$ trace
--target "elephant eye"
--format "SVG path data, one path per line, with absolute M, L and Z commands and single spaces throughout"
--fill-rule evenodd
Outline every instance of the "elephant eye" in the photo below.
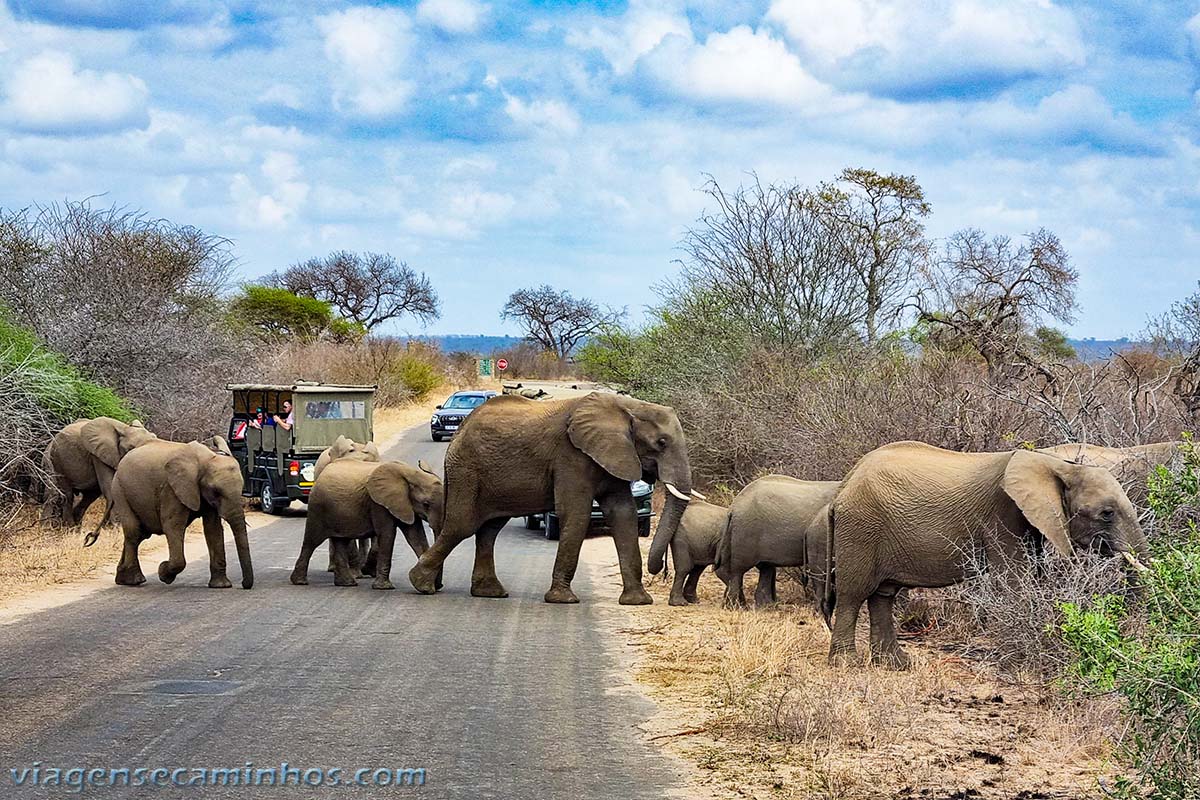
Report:
M 660 449 L 668 446 L 669 439 L 666 435 L 658 437 L 656 444 Z
M 1099 518 L 1105 522 L 1111 522 L 1115 517 L 1115 511 L 1111 508 L 1104 508 L 1099 513 Z

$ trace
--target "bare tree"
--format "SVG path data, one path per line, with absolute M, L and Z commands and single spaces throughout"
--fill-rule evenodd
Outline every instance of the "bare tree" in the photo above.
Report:
M 438 318 L 440 314 L 439 298 L 428 277 L 423 273 L 418 274 L 404 262 L 397 262 L 390 254 L 337 251 L 323 258 L 313 258 L 271 276 L 268 281 L 297 295 L 311 297 L 329 303 L 339 316 L 361 324 L 368 332 L 387 321 L 410 315 L 425 323 Z
M 850 264 L 844 258 L 836 238 L 830 236 L 821 201 L 812 191 L 794 186 L 762 185 L 756 177 L 751 185 L 727 192 L 711 177 L 703 190 L 716 203 L 716 210 L 701 217 L 698 225 L 686 233 L 681 246 L 688 256 L 682 263 L 681 281 L 668 288 L 669 300 L 682 307 L 688 305 L 688 299 L 703 296 L 720 299 L 724 315 L 761 342 L 785 349 L 816 353 L 848 336 L 864 313 Z
M 526 337 L 561 359 L 566 359 L 579 343 L 609 325 L 616 324 L 625 316 L 625 311 L 602 306 L 587 298 L 576 298 L 566 291 L 558 291 L 547 285 L 536 288 L 519 290 L 511 294 L 501 312 L 501 319 L 513 319 L 523 327 Z
M 944 346 L 969 346 L 985 360 L 993 383 L 1039 363 L 1028 346 L 1031 334 L 1046 316 L 1067 323 L 1074 321 L 1075 292 L 1078 276 L 1057 236 L 1043 228 L 1027 236 L 1025 242 L 1017 246 L 1007 236 L 987 237 L 982 231 L 971 229 L 956 233 L 946 242 L 942 255 L 923 270 L 924 285 L 915 297 L 920 321 L 930 324 L 934 338 Z
M 829 234 L 837 239 L 841 256 L 857 277 L 863 296 L 863 319 L 867 342 L 873 343 L 878 340 L 881 317 L 902 307 L 914 273 L 926 259 L 928 248 L 921 219 L 932 211 L 915 177 L 896 174 L 883 175 L 869 169 L 847 168 L 835 182 L 821 187 L 820 198 L 830 219 Z
M 1200 414 L 1200 290 L 1174 303 L 1168 312 L 1149 319 L 1144 336 L 1150 340 L 1155 350 L 1169 359 L 1178 362 L 1174 390 L 1192 415 Z

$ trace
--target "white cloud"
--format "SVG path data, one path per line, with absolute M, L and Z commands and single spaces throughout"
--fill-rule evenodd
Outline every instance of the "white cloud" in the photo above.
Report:
M 1079 27 L 1072 13 L 1048 0 L 931 0 L 917 4 L 892 0 L 842 0 L 835 15 L 822 0 L 773 0 L 765 19 L 779 26 L 813 66 L 839 85 L 900 94 L 933 94 L 946 83 L 960 89 L 964 83 L 993 91 L 1020 77 L 1057 73 L 1084 64 L 1086 53 Z
M 511 95 L 506 95 L 505 113 L 519 126 L 533 131 L 558 133 L 570 136 L 578 132 L 580 125 L 579 115 L 568 105 L 558 100 L 533 100 L 527 102 Z
M 37 133 L 80 133 L 109 132 L 132 128 L 144 128 L 150 122 L 147 110 L 148 89 L 141 79 L 129 74 L 78 69 L 72 57 L 63 52 L 47 51 L 18 64 L 5 81 L 4 119 L 14 128 Z
M 479 30 L 485 17 L 489 10 L 489 6 L 472 0 L 421 0 L 417 8 L 417 16 L 448 33 L 455 34 L 472 34 Z
M 681 9 L 668 9 L 648 0 L 632 0 L 626 13 L 614 20 L 605 20 L 594 25 L 585 31 L 574 30 L 568 33 L 567 40 L 570 45 L 584 49 L 599 49 L 617 74 L 622 75 L 631 72 L 639 58 L 653 50 L 668 36 L 675 35 L 691 38 L 691 27 Z
M 296 157 L 290 153 L 279 151 L 269 151 L 263 159 L 260 170 L 266 184 L 265 191 L 259 188 L 255 181 L 242 172 L 234 175 L 230 183 L 230 195 L 237 208 L 239 221 L 246 227 L 254 229 L 284 229 L 296 217 L 308 197 L 310 186 L 304 180 Z
M 705 101 L 763 103 L 787 107 L 802 107 L 830 99 L 831 94 L 827 87 L 808 73 L 794 54 L 790 52 L 784 43 L 763 30 L 756 31 L 746 26 L 737 26 L 726 33 L 711 33 L 702 45 L 687 37 L 671 34 L 641 60 L 642 66 L 655 81 L 675 94 Z
M 325 54 L 336 67 L 334 79 L 335 89 L 333 100 L 335 109 L 369 117 L 383 117 L 402 111 L 415 89 L 413 82 L 404 76 L 415 41 L 409 17 L 401 10 L 369 7 L 354 7 L 317 18 L 317 26 L 324 39 Z

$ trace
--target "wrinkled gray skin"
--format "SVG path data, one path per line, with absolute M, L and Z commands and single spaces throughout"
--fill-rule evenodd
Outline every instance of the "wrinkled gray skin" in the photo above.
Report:
M 433 593 L 442 564 L 454 547 L 473 535 L 477 546 L 470 593 L 482 597 L 507 597 L 507 592 L 496 575 L 494 557 L 495 538 L 508 520 L 554 510 L 561 521 L 561 534 L 546 603 L 578 603 L 571 586 L 581 547 L 590 524 L 593 499 L 598 503 L 614 536 L 623 584 L 620 604 L 648 604 L 653 601 L 643 586 L 635 504 L 629 484 L 638 479 L 655 480 L 674 487 L 678 495 L 669 494 L 650 550 L 660 568 L 667 544 L 678 526 L 692 492 L 685 436 L 675 412 L 670 408 L 599 391 L 576 399 L 533 401 L 511 395 L 492 397 L 469 415 L 445 454 L 446 523 L 438 538 L 408 574 L 413 587 L 423 594 Z
M 1142 505 L 1146 499 L 1148 478 L 1157 466 L 1170 464 L 1178 452 L 1178 443 L 1173 441 L 1122 448 L 1112 448 L 1080 443 L 1070 443 L 1039 449 L 1038 451 L 1081 464 L 1102 467 L 1110 471 L 1126 491 L 1131 501 Z
M 824 572 L 825 527 L 821 524 L 816 536 L 810 535 L 809 526 L 818 512 L 832 500 L 840 484 L 836 481 L 806 481 L 780 475 L 768 475 L 753 481 L 740 492 L 730 507 L 729 525 L 722 538 L 717 574 L 726 582 L 725 607 L 746 607 L 743 585 L 745 573 L 754 566 L 759 569 L 759 580 L 755 595 L 755 606 L 765 606 L 776 602 L 776 568 L 781 567 L 802 567 L 806 578 L 813 565 L 819 565 L 820 574 Z
M 680 606 L 697 603 L 696 588 L 700 577 L 706 567 L 716 562 L 717 549 L 728 520 L 729 509 L 694 498 L 688 504 L 675 534 L 671 539 L 669 545 L 675 572 L 669 599 L 669 605 Z
M 327 466 L 337 460 L 344 459 L 367 462 L 380 462 L 380 455 L 377 445 L 373 442 L 362 444 L 340 434 L 334 444 L 322 452 L 314 467 L 314 481 L 318 478 Z M 368 576 L 374 575 L 374 566 L 378 551 L 373 547 L 374 539 L 353 540 L 347 547 L 352 570 L 362 569 L 362 574 Z M 333 572 L 335 568 L 332 548 L 330 549 L 327 571 Z
M 904 587 L 941 587 L 964 580 L 969 563 L 981 555 L 992 570 L 1026 559 L 1045 541 L 1065 556 L 1080 550 L 1146 556 L 1148 549 L 1134 509 L 1119 482 L 1105 469 L 1073 464 L 1050 455 L 1029 451 L 998 453 L 966 453 L 944 450 L 917 442 L 901 442 L 879 448 L 863 457 L 848 475 L 831 506 L 829 531 L 834 578 L 827 586 L 824 610 L 832 613 L 831 662 L 855 659 L 855 628 L 862 603 L 868 602 L 871 625 L 870 643 L 872 660 L 894 667 L 905 667 L 909 660 L 897 643 L 892 611 L 895 594 Z
M 396 528 L 400 527 L 413 552 L 419 557 L 427 550 L 428 544 L 422 520 L 428 521 L 436 534 L 442 526 L 444 494 L 442 481 L 422 462 L 419 469 L 399 462 L 368 462 L 345 459 L 330 463 L 316 481 L 310 495 L 303 545 L 291 576 L 291 583 L 306 586 L 309 561 L 315 548 L 329 539 L 335 568 L 335 584 L 339 586 L 357 585 L 348 554 L 349 543 L 372 536 L 379 540 L 373 589 L 394 589 L 390 576 Z
M 202 519 L 210 563 L 209 588 L 227 588 L 232 585 L 226 575 L 226 558 L 222 520 L 231 525 L 241 569 L 243 589 L 251 589 L 254 579 L 242 501 L 243 479 L 238 462 L 197 441 L 185 444 L 160 440 L 137 447 L 121 460 L 112 483 L 114 511 L 124 530 L 124 548 L 116 575 L 117 584 L 135 586 L 145 582 L 138 558 L 139 543 L 155 534 L 164 534 L 168 540 L 169 559 L 159 564 L 158 573 L 161 582 L 170 584 L 185 567 L 184 534 L 189 524 L 197 518 Z
M 80 524 L 89 507 L 101 496 L 105 501 L 105 512 L 97 528 L 85 536 L 85 547 L 95 543 L 101 529 L 108 523 L 112 512 L 111 485 L 114 473 L 122 458 L 133 449 L 156 439 L 155 435 L 143 427 L 140 421 L 127 424 L 106 416 L 90 420 L 79 420 L 65 427 L 54 436 L 43 455 L 43 466 L 47 473 L 53 476 L 54 490 L 48 499 L 44 513 L 47 517 L 55 515 L 55 504 L 60 504 L 58 511 L 62 524 L 70 527 Z

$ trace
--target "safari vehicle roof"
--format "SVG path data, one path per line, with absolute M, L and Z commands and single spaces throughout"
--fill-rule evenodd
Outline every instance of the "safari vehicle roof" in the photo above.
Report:
M 374 393 L 377 389 L 377 385 L 344 385 L 305 381 L 299 381 L 293 384 L 228 384 L 226 388 L 230 391 L 265 391 L 303 393 L 334 393 L 338 392 L 355 393 Z
M 260 432 L 247 433 L 262 444 L 253 448 L 283 451 L 316 451 L 332 445 L 340 434 L 359 442 L 373 441 L 373 397 L 377 387 L 373 385 L 344 385 L 305 381 L 298 381 L 292 384 L 228 384 L 226 389 L 234 393 L 233 407 L 235 415 L 249 415 L 255 402 L 266 406 L 259 394 L 289 394 L 295 401 L 295 424 L 291 431 L 284 431 L 274 426 L 264 426 Z

